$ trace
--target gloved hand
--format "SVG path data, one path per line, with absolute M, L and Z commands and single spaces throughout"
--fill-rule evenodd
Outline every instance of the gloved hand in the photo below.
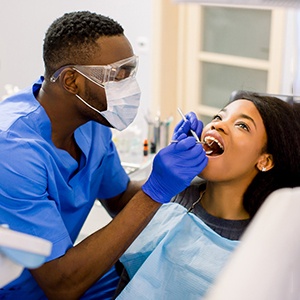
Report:
M 200 137 L 202 132 L 203 126 L 203 124 L 201 120 L 199 120 L 194 112 L 190 112 L 185 116 L 187 120 L 187 121 L 182 120 L 175 126 L 172 138 L 172 140 L 180 140 L 182 134 L 190 136 L 191 134 L 190 130 L 192 130 L 196 133 L 198 137 Z
M 166 203 L 170 201 L 172 197 L 176 195 L 190 185 L 191 181 L 207 166 L 208 159 L 204 150 L 201 144 L 197 144 L 194 137 L 188 137 L 182 132 L 180 136 L 180 140 L 176 143 L 172 143 L 158 152 L 153 161 L 153 168 L 148 180 L 146 182 L 142 187 L 143 191 L 154 200 L 160 203 Z

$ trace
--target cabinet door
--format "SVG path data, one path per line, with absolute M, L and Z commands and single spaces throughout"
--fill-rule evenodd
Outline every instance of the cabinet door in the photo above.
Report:
M 153 63 L 153 79 L 154 103 L 163 116 L 173 115 L 176 123 L 181 119 L 175 108 L 179 107 L 185 112 L 193 110 L 200 116 L 205 123 L 227 103 L 232 92 L 241 89 L 274 94 L 290 94 L 291 78 L 291 64 L 293 67 L 293 48 L 291 28 L 295 22 L 284 8 L 263 8 L 207 6 L 194 3 L 175 5 L 168 0 L 155 0 L 154 40 L 155 53 Z

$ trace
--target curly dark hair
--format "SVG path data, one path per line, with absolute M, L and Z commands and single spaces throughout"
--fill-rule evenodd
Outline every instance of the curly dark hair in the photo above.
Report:
M 87 11 L 79 11 L 64 14 L 64 15 L 53 22 L 48 29 L 45 35 L 43 49 L 43 56 L 45 67 L 45 78 L 49 78 L 56 70 L 62 66 L 70 64 L 86 64 L 95 51 L 98 50 L 96 42 L 100 36 L 112 36 L 124 34 L 124 30 L 120 24 L 108 17 Z
M 240 99 L 250 100 L 255 105 L 261 116 L 266 130 L 267 138 L 267 143 L 264 150 L 273 156 L 274 167 L 270 170 L 266 172 L 259 172 L 247 189 L 245 193 L 243 202 L 245 208 L 252 218 L 269 194 L 278 189 L 286 187 L 294 187 L 300 185 L 300 126 L 298 118 L 299 116 L 292 105 L 274 97 L 263 96 L 257 93 L 246 91 L 237 91 L 230 102 Z

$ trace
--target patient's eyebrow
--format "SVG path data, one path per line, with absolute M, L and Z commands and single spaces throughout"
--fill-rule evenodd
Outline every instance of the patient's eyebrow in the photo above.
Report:
M 255 128 L 257 129 L 256 123 L 255 122 L 253 118 L 248 115 L 241 113 L 242 114 L 238 115 L 239 118 L 243 118 L 248 120 L 252 122 Z M 220 112 L 227 112 L 227 108 L 222 108 Z

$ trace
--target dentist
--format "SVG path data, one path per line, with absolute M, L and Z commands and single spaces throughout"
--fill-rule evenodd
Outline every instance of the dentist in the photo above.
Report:
M 135 119 L 140 99 L 140 90 L 135 77 L 138 61 L 120 24 L 107 17 L 86 11 L 67 13 L 53 22 L 47 31 L 44 40 L 43 53 L 45 74 L 30 87 L 0 102 L 0 147 L 1 151 L 0 170 L 0 223 L 7 223 L 12 229 L 50 240 L 53 245 L 52 253 L 45 264 L 36 269 L 25 269 L 19 278 L 0 289 L 0 299 L 111 299 L 120 278 L 114 264 L 152 218 L 161 205 L 186 188 L 194 177 L 202 171 L 208 162 L 204 149 L 191 137 L 187 137 L 188 130 L 193 129 L 200 136 L 203 124 L 192 116 L 174 132 L 180 141 L 161 150 L 154 159 L 152 172 L 144 186 L 131 181 L 121 165 L 117 151 L 113 142 L 110 127 L 123 130 Z M 76 245 L 73 245 L 97 197 L 102 199 L 105 207 L 114 218 L 109 224 Z

